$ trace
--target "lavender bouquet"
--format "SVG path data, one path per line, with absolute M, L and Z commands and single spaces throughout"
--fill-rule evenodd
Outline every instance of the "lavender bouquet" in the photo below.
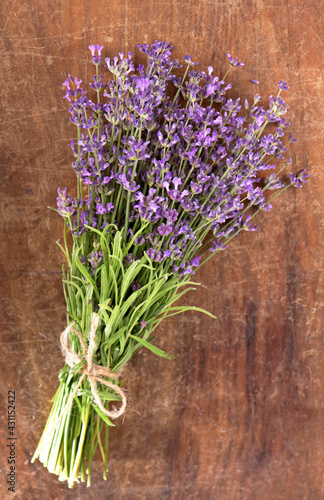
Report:
M 227 248 L 227 243 L 242 231 L 256 231 L 253 218 L 261 211 L 270 211 L 272 200 L 290 186 L 301 187 L 308 176 L 305 170 L 282 181 L 277 174 L 292 161 L 285 158 L 286 146 L 281 142 L 288 124 L 284 116 L 287 109 L 280 92 L 288 89 L 286 82 L 280 80 L 277 96 L 271 96 L 267 108 L 260 106 L 261 97 L 256 94 L 252 103 L 226 98 L 226 91 L 232 87 L 225 80 L 231 68 L 245 65 L 227 53 L 229 68 L 222 80 L 213 75 L 213 67 L 201 72 L 194 69 L 197 64 L 188 54 L 184 57 L 186 68 L 181 79 L 173 71 L 181 67 L 178 61 L 171 59 L 171 47 L 167 42 L 157 41 L 152 45 L 137 45 L 147 59 L 147 65 L 134 66 L 131 53 L 105 60 L 105 66 L 114 77 L 106 83 L 99 71 L 102 61 L 102 45 L 89 46 L 96 73 L 91 84 L 92 99 L 81 85 L 81 80 L 69 76 L 64 83 L 72 121 L 77 127 L 77 140 L 70 141 L 74 157 L 72 165 L 77 179 L 76 198 L 67 193 L 67 188 L 58 190 L 57 211 L 64 219 L 64 243 L 59 245 L 68 263 L 63 268 L 63 283 L 67 309 L 67 327 L 60 337 L 66 364 L 59 374 L 60 385 L 53 399 L 53 406 L 33 461 L 37 458 L 61 480 L 67 480 L 70 487 L 78 480 L 90 482 L 93 457 L 97 446 L 101 451 L 105 480 L 107 475 L 109 432 L 114 420 L 124 413 L 127 402 L 122 383 L 122 370 L 130 358 L 143 346 L 162 358 L 173 357 L 154 346 L 154 331 L 163 319 L 191 309 L 209 313 L 198 308 L 173 305 L 198 283 L 192 281 L 193 273 L 216 253 Z M 279 172 L 263 175 L 276 167 L 277 159 L 283 160 Z M 72 234 L 72 245 L 68 244 L 67 230 Z M 291 135 L 288 142 L 296 142 Z

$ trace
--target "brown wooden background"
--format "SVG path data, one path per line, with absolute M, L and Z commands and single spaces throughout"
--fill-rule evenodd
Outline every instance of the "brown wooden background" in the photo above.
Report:
M 321 0 L 141 0 L 85 0 L 81 1 L 29 0 L 2 0 L 0 5 L 1 39 L 1 136 L 1 316 L 1 499 L 11 498 L 6 489 L 6 399 L 9 388 L 18 391 L 18 484 L 16 497 L 20 499 L 199 500 L 324 500 L 323 349 L 323 138 L 323 25 L 323 4 Z M 61 219 L 45 207 L 54 205 L 57 186 L 74 185 L 68 141 L 74 132 L 63 103 L 61 83 L 69 72 L 86 80 L 93 75 L 87 48 L 90 43 L 105 44 L 105 57 L 135 49 L 136 42 L 151 42 L 158 38 L 171 41 L 179 58 L 188 52 L 206 68 L 210 63 L 221 76 L 226 68 L 225 54 L 228 50 L 246 63 L 246 67 L 231 74 L 235 95 L 251 98 L 255 90 L 265 96 L 275 92 L 278 79 L 288 79 L 291 129 L 300 140 L 291 152 L 295 169 L 308 168 L 312 178 L 304 190 L 292 190 L 282 199 L 276 199 L 274 211 L 259 218 L 259 232 L 243 235 L 195 276 L 204 286 L 186 298 L 186 303 L 207 308 L 219 317 L 217 321 L 192 312 L 160 326 L 158 345 L 177 356 L 175 361 L 162 360 L 147 352 L 140 352 L 130 365 L 128 378 L 129 408 L 125 417 L 111 434 L 110 481 L 102 481 L 99 459 L 95 465 L 91 490 L 80 484 L 71 492 L 39 464 L 29 464 L 50 408 L 50 400 L 57 386 L 57 374 L 62 362 L 57 340 L 65 319 L 60 270 L 63 261 L 54 241 L 62 237 Z M 249 82 L 253 77 L 261 81 L 258 90 Z

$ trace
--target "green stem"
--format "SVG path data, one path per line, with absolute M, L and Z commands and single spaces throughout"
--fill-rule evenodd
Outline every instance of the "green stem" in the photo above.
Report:
M 85 413 L 85 416 L 82 425 L 81 435 L 80 436 L 78 449 L 74 465 L 73 471 L 68 483 L 70 488 L 72 488 L 74 484 L 74 483 L 78 476 L 81 459 L 84 444 L 87 428 L 90 412 L 90 403 L 88 403 Z

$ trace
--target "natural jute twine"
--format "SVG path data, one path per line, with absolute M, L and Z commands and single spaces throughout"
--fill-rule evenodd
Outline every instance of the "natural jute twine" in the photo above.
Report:
M 97 365 L 93 363 L 93 355 L 96 348 L 95 341 L 96 332 L 99 324 L 100 318 L 98 314 L 93 313 L 89 339 L 88 350 L 83 339 L 81 333 L 73 327 L 73 324 L 69 325 L 61 334 L 60 338 L 61 346 L 67 364 L 72 368 L 77 364 L 84 360 L 86 361 L 85 366 L 78 371 L 81 375 L 77 384 L 69 398 L 63 411 L 50 432 L 52 432 L 67 412 L 81 385 L 85 378 L 88 377 L 93 397 L 97 405 L 104 414 L 113 419 L 120 417 L 125 411 L 127 403 L 126 396 L 124 390 L 117 385 L 102 378 L 107 377 L 111 379 L 118 379 L 121 372 L 111 372 L 109 368 Z M 110 388 L 121 397 L 121 407 L 112 411 L 107 410 L 102 403 L 96 387 L 96 382 L 105 385 Z M 83 352 L 83 357 L 70 349 L 70 336 L 71 332 L 75 333 L 79 337 Z

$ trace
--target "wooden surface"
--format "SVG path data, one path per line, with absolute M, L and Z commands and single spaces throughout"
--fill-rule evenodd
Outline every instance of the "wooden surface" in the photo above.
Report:
M 173 500 L 320 500 L 324 499 L 323 402 L 323 190 L 323 51 L 322 0 L 196 0 L 180 1 L 139 0 L 45 1 L 2 0 L 0 7 L 1 39 L 1 202 L 1 383 L 1 499 L 12 498 L 6 487 L 7 459 L 6 401 L 8 389 L 17 390 L 18 476 L 16 499 Z M 188 52 L 205 68 L 210 64 L 222 75 L 226 67 L 225 54 L 228 50 L 246 63 L 246 67 L 231 74 L 234 96 L 251 97 L 256 90 L 263 96 L 276 92 L 276 83 L 281 77 L 292 85 L 288 95 L 290 129 L 300 139 L 291 152 L 296 172 L 304 167 L 312 173 L 306 189 L 289 191 L 286 197 L 276 199 L 274 210 L 258 219 L 259 233 L 246 233 L 195 276 L 204 286 L 186 298 L 186 303 L 208 308 L 218 317 L 217 321 L 192 312 L 160 325 L 158 345 L 176 356 L 175 362 L 159 359 L 149 352 L 139 352 L 128 367 L 129 410 L 111 434 L 110 481 L 102 481 L 99 458 L 95 463 L 92 489 L 79 485 L 71 492 L 39 464 L 29 464 L 48 414 L 62 360 L 57 341 L 65 320 L 60 271 L 62 260 L 54 241 L 62 237 L 61 219 L 45 207 L 54 205 L 57 186 L 74 185 L 68 142 L 74 131 L 63 103 L 61 83 L 69 72 L 88 81 L 92 74 L 87 48 L 90 43 L 103 43 L 105 57 L 134 49 L 137 42 L 151 42 L 158 38 L 171 42 L 179 59 Z M 258 89 L 251 84 L 252 77 L 261 81 Z

